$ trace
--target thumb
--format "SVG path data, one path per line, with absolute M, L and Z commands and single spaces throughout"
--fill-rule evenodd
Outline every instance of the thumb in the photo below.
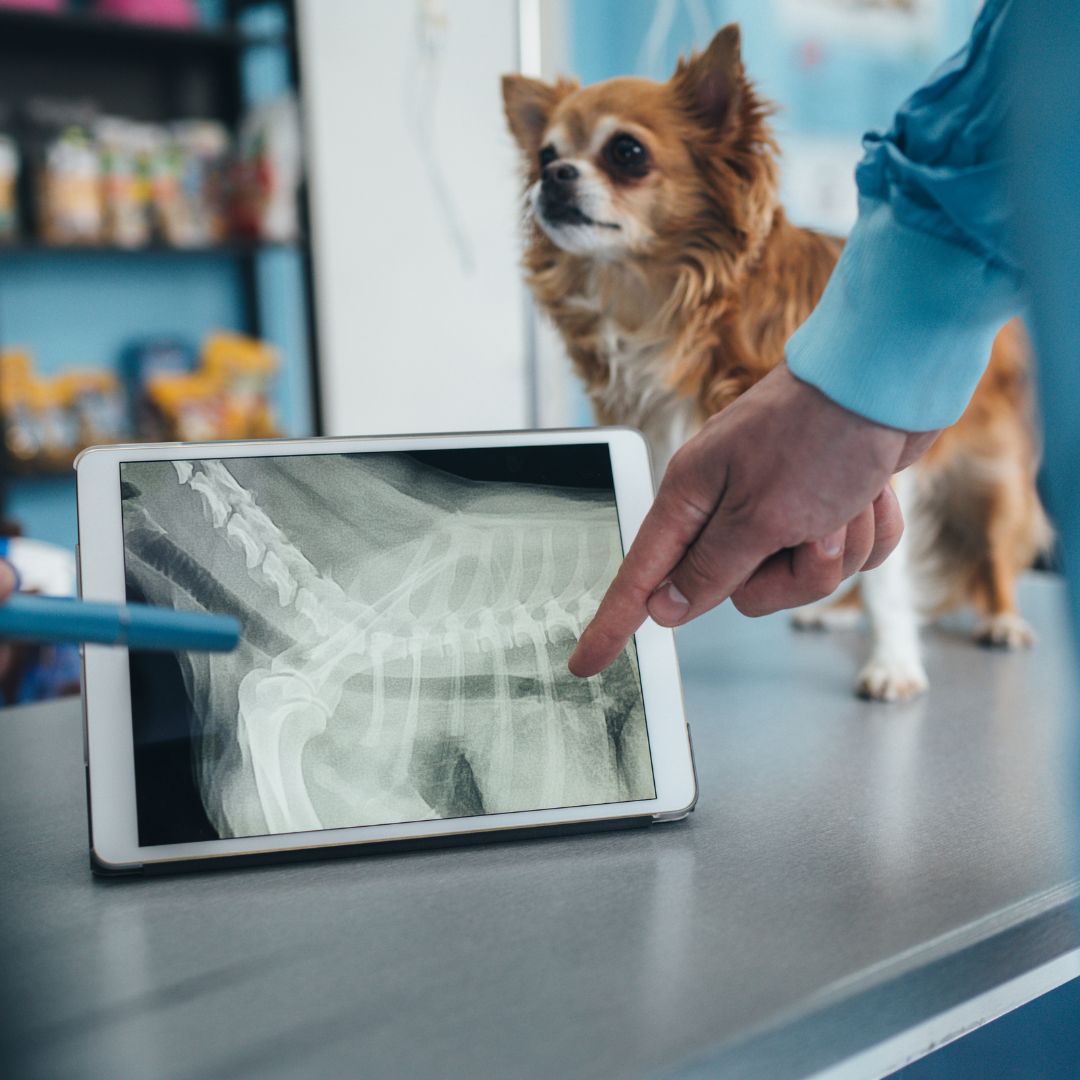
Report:
M 773 553 L 771 549 L 762 544 L 763 533 L 742 521 L 732 521 L 721 506 L 660 588 L 648 600 L 648 611 L 656 622 L 665 626 L 676 626 L 695 618 L 726 600 L 750 577 L 764 559 Z

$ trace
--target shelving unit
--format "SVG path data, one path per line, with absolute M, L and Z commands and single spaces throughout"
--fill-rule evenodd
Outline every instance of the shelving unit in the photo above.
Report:
M 213 329 L 235 330 L 272 340 L 282 357 L 277 403 L 287 434 L 318 434 L 321 429 L 307 190 L 300 190 L 301 237 L 294 243 L 272 245 L 238 238 L 212 247 L 180 248 L 157 242 L 144 247 L 54 246 L 38 241 L 28 210 L 32 203 L 32 169 L 24 159 L 19 181 L 21 232 L 17 242 L 0 246 L 0 347 L 25 346 L 35 351 L 45 372 L 68 365 L 105 364 L 118 360 L 123 340 L 154 333 L 197 341 Z M 234 135 L 246 110 L 258 100 L 289 88 L 299 95 L 300 77 L 293 1 L 226 0 L 222 26 L 177 29 L 117 21 L 77 12 L 55 16 L 0 9 L 0 99 L 10 120 L 0 125 L 25 146 L 27 131 L 19 123 L 29 99 L 39 97 L 92 102 L 100 113 L 157 123 L 189 118 L 220 120 Z M 10 477 L 7 514 L 44 539 L 73 542 L 74 502 L 55 470 L 42 470 L 41 477 Z M 57 524 L 63 513 L 40 514 L 43 504 L 70 501 L 68 535 Z M 265 18 L 253 29 L 249 18 L 255 8 L 276 13 L 278 25 L 265 30 Z M 252 76 L 253 60 L 262 60 L 263 86 Z M 267 57 L 280 85 L 266 86 Z
M 9 244 L 0 244 L 0 257 L 22 254 L 67 256 L 82 255 L 107 257 L 114 256 L 123 258 L 159 255 L 199 258 L 223 256 L 246 256 L 274 250 L 297 251 L 302 247 L 301 242 L 266 242 L 235 240 L 209 246 L 180 247 L 157 242 L 137 247 L 127 247 L 112 245 L 57 245 L 34 240 L 20 240 Z

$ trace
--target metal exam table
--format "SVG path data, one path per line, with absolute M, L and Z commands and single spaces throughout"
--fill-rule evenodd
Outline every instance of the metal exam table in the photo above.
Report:
M 861 636 L 796 635 L 782 616 L 751 622 L 726 608 L 679 634 L 702 791 L 701 803 L 689 822 L 642 831 L 145 880 L 95 881 L 88 870 L 78 702 L 74 700 L 0 712 L 0 1072 L 13 1077 L 585 1077 L 881 1075 L 1079 973 L 1080 940 L 1072 914 L 1080 888 L 1069 858 L 1066 734 L 1071 661 L 1066 647 L 1059 582 L 1046 577 L 1027 580 L 1021 602 L 1043 639 L 1031 654 L 995 655 L 970 646 L 957 629 L 928 631 L 931 693 L 910 706 L 881 707 L 858 702 L 850 695 Z

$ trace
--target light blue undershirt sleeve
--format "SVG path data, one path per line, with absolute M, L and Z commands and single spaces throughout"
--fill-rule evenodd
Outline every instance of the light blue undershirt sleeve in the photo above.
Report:
M 962 414 L 987 363 L 993 338 L 1004 322 L 1021 311 L 1023 281 L 1010 245 L 1007 215 L 1006 162 L 1000 143 L 1010 99 L 1000 74 L 1014 0 L 987 0 L 966 46 L 948 61 L 901 107 L 887 135 L 869 134 L 863 142 L 867 153 L 855 173 L 860 195 L 859 218 L 819 305 L 788 343 L 785 357 L 793 373 L 845 407 L 880 423 L 913 432 L 952 425 Z

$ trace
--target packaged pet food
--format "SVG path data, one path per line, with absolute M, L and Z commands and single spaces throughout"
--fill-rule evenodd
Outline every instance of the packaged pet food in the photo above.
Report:
M 202 370 L 221 387 L 223 406 L 223 421 L 222 438 L 267 438 L 279 435 L 269 400 L 270 386 L 278 366 L 276 351 L 267 343 L 243 335 L 219 333 L 209 337 L 204 345 Z
M 26 107 L 32 128 L 29 141 L 34 164 L 38 225 L 41 238 L 46 243 L 60 245 L 96 244 L 102 242 L 104 217 L 97 147 L 93 138 L 95 111 L 92 103 L 33 98 Z
M 19 169 L 19 155 L 16 143 L 10 136 L 0 133 L 0 243 L 10 242 L 17 238 L 18 222 L 17 184 Z
M 127 248 L 135 248 L 147 245 L 152 237 L 149 189 L 146 177 L 147 155 L 151 151 L 144 126 L 116 117 L 103 117 L 96 120 L 95 131 L 99 161 L 103 215 L 102 239 L 107 243 Z
M 194 349 L 184 341 L 170 336 L 137 341 L 128 346 L 121 359 L 121 369 L 131 409 L 131 422 L 138 437 L 153 441 L 159 441 L 171 437 L 160 410 L 151 400 L 149 388 L 154 381 L 162 377 L 191 374 L 195 366 L 196 360 Z
M 150 404 L 160 415 L 163 426 L 168 433 L 166 438 L 184 441 L 203 441 L 221 438 L 224 427 L 224 410 L 221 388 L 217 381 L 202 373 L 183 375 L 162 375 L 152 380 L 148 387 L 148 399 Z
M 40 442 L 34 416 L 30 409 L 28 388 L 32 380 L 32 359 L 26 351 L 19 349 L 12 349 L 0 353 L 0 408 L 3 414 L 5 439 L 8 451 L 15 463 L 32 461 L 39 454 Z
M 70 387 L 61 382 L 40 380 L 30 384 L 27 389 L 27 404 L 33 423 L 39 449 L 36 463 L 49 468 L 60 468 L 69 466 L 80 446 L 78 435 L 78 424 L 73 408 L 74 400 Z
M 66 130 L 46 150 L 45 167 L 40 179 L 40 196 L 42 238 L 46 243 L 59 245 L 76 244 L 96 244 L 102 240 L 103 211 L 98 180 L 98 159 L 93 143 L 85 130 L 73 127 Z
M 40 14 L 59 14 L 63 11 L 65 0 L 0 0 L 0 7 L 3 7 L 34 12 Z
M 230 144 L 227 129 L 217 121 L 190 120 L 178 122 L 171 126 L 165 163 L 169 176 L 168 198 L 159 203 L 159 212 L 163 235 L 168 243 L 184 248 L 206 246 L 222 242 L 227 238 L 228 226 L 225 188 Z
M 197 4 L 190 0 L 95 0 L 94 9 L 96 14 L 120 20 L 180 28 L 188 28 L 196 25 L 199 21 Z
M 119 381 L 113 373 L 104 369 L 67 370 L 51 378 L 39 376 L 34 369 L 32 358 L 26 350 L 12 349 L 0 354 L 0 406 L 3 412 L 7 445 L 12 458 L 26 466 L 53 468 L 69 466 L 75 454 L 84 447 L 100 443 L 120 441 L 130 436 L 124 398 Z
M 285 243 L 295 241 L 299 237 L 298 194 L 302 176 L 302 155 L 298 104 L 293 96 L 287 95 L 255 107 L 241 125 L 235 176 L 234 227 L 239 234 L 270 242 Z
M 68 403 L 77 432 L 78 447 L 121 441 L 128 436 L 127 412 L 120 382 L 113 373 L 103 370 L 69 371 L 56 379 L 59 392 Z

